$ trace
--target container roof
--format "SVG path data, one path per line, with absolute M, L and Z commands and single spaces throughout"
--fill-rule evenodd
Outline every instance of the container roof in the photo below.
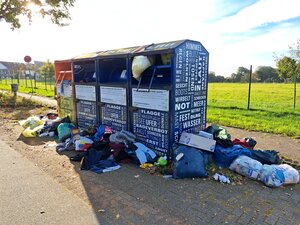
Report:
M 188 40 L 179 40 L 177 41 L 166 42 L 160 43 L 154 43 L 146 47 L 141 51 L 139 52 L 144 52 L 161 51 L 165 51 L 174 49 L 186 41 Z
M 137 54 L 150 52 L 157 51 L 161 52 L 165 51 L 169 51 L 176 48 L 177 47 L 186 41 L 188 40 L 186 38 L 185 40 L 181 40 L 168 42 L 158 43 L 154 43 L 149 45 L 145 45 L 132 47 L 116 49 L 96 52 L 88 53 L 76 56 L 77 57 L 72 58 L 72 60 L 89 59 L 94 59 L 98 57 L 99 57 L 120 56 L 125 55 L 125 56 L 129 54 Z

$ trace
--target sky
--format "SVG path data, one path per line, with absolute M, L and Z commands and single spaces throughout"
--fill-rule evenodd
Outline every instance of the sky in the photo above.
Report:
M 6 61 L 23 62 L 24 55 L 30 55 L 35 61 L 58 60 L 69 59 L 81 54 L 98 51 L 186 39 L 198 41 L 209 51 L 209 70 L 226 77 L 237 71 L 238 66 L 249 68 L 251 64 L 255 70 L 259 66 L 270 66 L 275 67 L 274 54 L 278 55 L 287 54 L 288 46 L 300 39 L 300 0 L 163 0 L 111 0 L 107 1 L 101 0 L 76 0 L 74 7 L 70 9 L 71 19 L 68 27 L 61 27 L 51 24 L 50 20 L 34 17 L 31 24 L 22 19 L 22 28 L 12 31 L 9 24 L 0 20 L 0 61 Z

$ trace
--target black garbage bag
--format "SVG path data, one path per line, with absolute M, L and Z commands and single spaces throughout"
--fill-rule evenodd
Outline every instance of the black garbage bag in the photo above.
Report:
M 275 164 L 280 164 L 281 162 L 280 158 L 278 154 L 278 151 L 272 150 L 251 150 L 251 154 L 252 153 L 249 157 L 258 161 L 262 163 L 263 164 L 270 164 L 268 165 Z
M 54 131 L 56 136 L 57 134 L 58 136 L 58 132 L 57 130 L 58 126 L 62 123 L 71 123 L 71 121 L 68 115 L 67 117 L 65 117 L 59 120 L 52 123 L 49 129 L 49 132 Z
M 216 140 L 217 143 L 226 148 L 229 147 L 233 146 L 233 144 L 231 140 L 231 136 L 228 132 L 227 134 L 227 130 L 223 128 L 216 125 L 211 125 L 204 129 L 203 131 L 209 133 L 213 135 L 213 139 Z

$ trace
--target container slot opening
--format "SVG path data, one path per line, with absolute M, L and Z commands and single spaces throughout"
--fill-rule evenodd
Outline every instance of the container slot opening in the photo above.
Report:
M 79 83 L 85 83 L 96 82 L 96 76 L 95 67 L 95 63 L 93 62 L 76 62 L 78 63 L 74 63 L 73 69 L 74 77 L 74 82 Z
M 99 75 L 100 73 L 99 79 L 100 83 L 123 83 L 127 81 L 127 72 L 126 59 L 124 58 L 118 58 L 116 59 L 108 59 L 100 61 L 99 66 Z

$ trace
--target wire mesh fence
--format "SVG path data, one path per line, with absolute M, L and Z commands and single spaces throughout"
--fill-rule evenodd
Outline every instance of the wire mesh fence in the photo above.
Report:
M 39 95 L 47 96 L 52 97 L 54 96 L 55 88 L 55 81 L 54 76 L 46 77 L 24 76 L 26 77 L 19 78 L 15 76 L 9 76 L 11 77 L 5 76 L 1 76 L 0 79 L 0 85 L 1 89 L 8 90 L 12 89 L 11 88 L 11 84 L 18 84 L 18 87 L 19 91 L 27 93 L 31 93 Z

